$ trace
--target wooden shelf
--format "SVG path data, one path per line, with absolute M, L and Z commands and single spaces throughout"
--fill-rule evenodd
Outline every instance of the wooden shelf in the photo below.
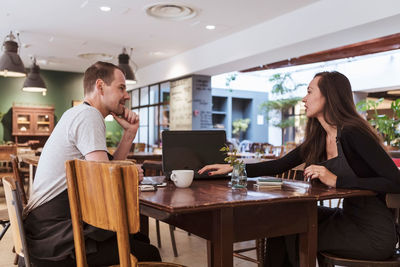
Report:
M 54 127 L 54 107 L 39 107 L 23 106 L 13 105 L 12 110 L 13 116 L 12 134 L 15 139 L 15 141 L 18 145 L 18 138 L 20 137 L 20 142 L 25 142 L 31 140 L 39 139 L 44 144 L 45 140 L 51 133 Z M 44 117 L 47 120 L 49 121 L 43 121 Z M 25 130 L 21 130 L 22 127 L 26 128 Z M 30 127 L 24 127 L 28 125 Z

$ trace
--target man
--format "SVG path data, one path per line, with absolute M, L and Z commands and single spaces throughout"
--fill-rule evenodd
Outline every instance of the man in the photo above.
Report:
M 38 266 L 75 266 L 73 236 L 66 181 L 65 161 L 77 158 L 95 161 L 121 160 L 126 158 L 139 126 L 139 120 L 136 114 L 124 106 L 126 100 L 130 98 L 126 90 L 125 79 L 123 71 L 111 63 L 97 62 L 87 69 L 84 75 L 84 103 L 66 111 L 61 118 L 45 145 L 40 158 L 34 181 L 32 194 L 24 212 L 27 216 L 24 222 L 30 255 L 33 263 Z M 85 225 L 84 230 L 87 259 L 90 266 L 104 266 L 119 264 L 116 235 L 112 232 Z M 139 261 L 161 261 L 158 249 L 149 244 L 149 238 L 139 233 L 131 236 L 131 253 L 135 255 Z M 107 153 L 104 118 L 110 113 L 124 130 L 120 143 L 113 156 Z M 144 174 L 140 168 L 140 180 Z

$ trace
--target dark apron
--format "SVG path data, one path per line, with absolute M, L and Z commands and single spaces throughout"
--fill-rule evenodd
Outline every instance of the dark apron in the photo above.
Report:
M 74 242 L 72 224 L 67 189 L 55 198 L 36 208 L 28 214 L 24 222 L 24 226 L 26 233 L 26 237 L 30 255 L 33 259 L 55 261 L 59 261 L 70 257 L 75 258 L 74 247 Z M 85 239 L 86 254 L 97 253 L 97 247 L 96 242 L 103 241 L 115 236 L 114 232 L 103 230 L 84 223 L 83 231 Z
M 318 251 L 323 251 L 330 252 L 339 256 L 348 257 L 356 259 L 375 260 L 386 259 L 393 255 L 395 249 L 396 239 L 396 232 L 394 218 L 393 214 L 382 200 L 375 196 L 363 196 L 359 197 L 345 198 L 343 201 L 343 209 L 336 208 L 318 207 Z M 324 166 L 335 175 L 343 177 L 356 176 L 356 175 L 349 165 L 342 148 L 340 141 L 340 130 L 338 130 L 337 137 L 337 145 L 338 155 L 337 157 L 318 164 Z M 366 178 L 356 178 L 359 179 L 368 179 Z

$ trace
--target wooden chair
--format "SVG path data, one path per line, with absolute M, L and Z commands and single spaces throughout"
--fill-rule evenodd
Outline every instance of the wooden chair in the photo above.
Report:
M 10 156 L 12 154 L 16 155 L 17 153 L 17 146 L 15 145 L 0 145 L 0 164 L 1 162 L 0 169 L 0 177 L 12 176 L 13 174 L 12 168 L 10 164 L 11 161 Z
M 145 143 L 133 143 L 134 145 L 134 152 L 144 152 L 146 148 L 147 144 Z
M 162 174 L 162 161 L 159 161 L 145 160 L 142 165 L 142 167 L 145 176 L 161 176 Z M 169 224 L 169 228 L 171 240 L 173 251 L 175 257 L 178 257 L 178 255 L 175 237 L 174 233 L 175 227 Z M 159 220 L 155 220 L 156 224 L 157 247 L 161 248 L 161 241 L 160 228 L 160 224 Z
M 74 238 L 76 259 L 78 267 L 87 267 L 86 255 L 82 225 L 85 222 L 99 228 L 115 231 L 117 235 L 117 239 L 120 263 L 121 267 L 142 266 L 183 266 L 181 265 L 166 263 L 154 263 L 148 262 L 142 263 L 138 263 L 136 258 L 130 252 L 129 234 L 133 234 L 139 231 L 139 224 L 138 173 L 135 165 L 126 161 L 122 162 L 98 162 L 79 160 L 66 161 L 66 167 L 68 190 Z
M 285 146 L 272 146 L 272 153 L 275 154 L 276 157 L 278 158 L 282 157 L 285 153 Z
M 0 212 L 0 224 L 3 228 L 0 233 L 0 240 L 1 240 L 9 228 L 10 226 L 10 222 L 7 209 L 1 209 Z
M 266 250 L 266 238 L 259 238 L 255 240 L 255 246 L 253 247 L 246 248 L 234 250 L 233 255 L 234 256 L 243 260 L 246 260 L 255 263 L 260 267 L 264 267 L 264 261 Z M 252 250 L 256 250 L 257 259 L 252 258 L 242 254 L 243 253 Z
M 17 181 L 17 185 L 19 188 L 20 186 L 19 191 L 21 194 L 21 198 L 24 205 L 28 204 L 27 203 L 27 198 L 24 186 L 24 182 L 22 178 L 23 176 L 22 172 L 20 170 L 19 166 L 19 162 L 18 158 L 15 154 L 11 154 L 10 156 L 13 172 L 14 179 Z
M 20 256 L 24 258 L 25 264 L 26 267 L 30 267 L 31 265 L 29 257 L 28 246 L 27 248 L 25 233 L 23 225 L 22 216 L 22 209 L 23 205 L 21 195 L 18 191 L 17 185 L 14 179 L 10 177 L 3 177 L 3 183 L 7 205 L 8 212 L 10 220 L 13 237 L 15 252 Z
M 276 177 L 284 179 L 299 180 L 304 180 L 304 176 L 303 176 L 305 164 L 303 163 L 283 173 L 282 173 L 275 175 Z
M 14 180 L 15 185 L 17 188 L 17 192 L 22 203 L 23 207 L 27 204 L 27 198 L 22 177 L 23 177 L 22 173 L 19 167 L 19 163 L 18 158 L 15 154 L 10 154 L 10 158 L 13 172 L 11 174 L 12 177 L 8 176 Z M 18 254 L 17 252 L 14 262 L 14 264 L 18 264 Z M 4 231 L 3 236 L 8 228 L 4 228 L 3 231 Z M 15 248 L 14 247 L 13 252 L 15 252 Z
M 321 261 L 321 266 L 328 267 L 332 267 L 336 265 L 352 267 L 389 267 L 400 266 L 400 251 L 398 246 L 396 252 L 390 259 L 381 261 L 377 261 L 359 260 L 339 257 L 329 253 L 321 252 L 319 255 L 319 261 Z M 397 226 L 399 226 L 399 220 L 400 198 L 400 194 L 386 194 L 386 203 L 389 208 L 394 209 L 394 214 Z
M 287 142 L 286 141 L 285 148 L 285 154 L 289 152 L 297 147 L 297 144 L 294 142 L 289 142 L 291 141 Z

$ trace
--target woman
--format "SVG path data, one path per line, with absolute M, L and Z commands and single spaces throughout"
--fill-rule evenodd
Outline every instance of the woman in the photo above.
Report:
M 384 150 L 380 139 L 371 126 L 357 113 L 353 100 L 350 82 L 344 75 L 338 72 L 322 72 L 315 75 L 308 87 L 307 94 L 303 99 L 308 119 L 305 140 L 301 145 L 282 158 L 272 161 L 246 165 L 246 170 L 249 177 L 253 177 L 281 173 L 305 162 L 306 166 L 304 172 L 305 178 L 318 179 L 327 186 L 341 188 L 365 189 L 377 192 L 377 196 L 346 198 L 343 203 L 343 209 L 335 209 L 324 207 L 318 207 L 318 251 L 330 252 L 339 256 L 369 260 L 382 260 L 390 257 L 394 252 L 397 240 L 394 219 L 392 214 L 385 204 L 385 193 L 400 193 L 400 173 L 394 163 Z M 298 265 L 298 260 L 295 238 L 291 237 L 268 238 L 266 266 L 275 266 Z M 232 166 L 225 164 L 216 164 L 203 167 L 198 173 L 208 172 L 209 175 L 224 174 L 232 171 Z

